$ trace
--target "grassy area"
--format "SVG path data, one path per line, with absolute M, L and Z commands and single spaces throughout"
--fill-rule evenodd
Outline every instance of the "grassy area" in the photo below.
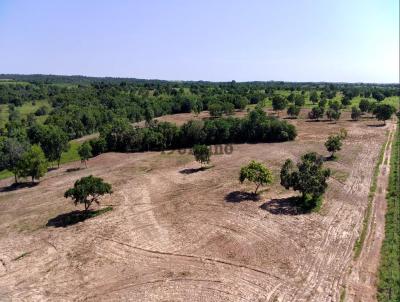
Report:
M 79 154 L 78 153 L 78 149 L 81 144 L 81 143 L 75 141 L 71 141 L 69 144 L 70 146 L 68 151 L 62 153 L 61 158 L 60 164 L 62 164 L 74 161 L 80 160 Z
M 393 97 L 388 97 L 383 100 L 382 103 L 389 104 L 390 104 L 397 108 L 398 109 L 400 109 L 400 97 L 398 96 L 391 96 Z
M 381 256 L 378 280 L 378 292 L 377 297 L 379 301 L 391 302 L 400 301 L 400 137 L 399 122 L 396 134 L 396 140 L 393 145 L 392 150 L 390 166 L 390 174 L 387 198 L 387 210 L 385 218 L 385 238 L 381 250 Z
M 69 149 L 67 152 L 63 152 L 61 158 L 60 164 L 64 164 L 66 163 L 80 160 L 79 154 L 78 153 L 78 149 L 81 144 L 81 143 L 73 141 L 72 142 L 71 140 Z M 7 170 L 2 170 L 4 171 L 0 171 L 0 180 L 3 179 L 8 178 L 14 176 L 11 172 Z
M 13 173 L 7 170 L 2 170 L 4 171 L 0 171 L 0 180 L 3 179 L 8 178 L 14 175 L 13 174 Z
M 50 110 L 51 106 L 47 100 L 36 100 L 34 106 L 31 102 L 27 102 L 23 104 L 23 105 L 19 107 L 15 107 L 17 111 L 19 111 L 21 115 L 21 118 L 26 119 L 27 115 L 31 113 L 33 113 L 38 109 L 43 106 L 47 106 Z M 0 128 L 4 127 L 8 120 L 9 113 L 8 104 L 0 104 Z M 36 117 L 39 122 L 44 122 L 47 116 L 48 115 L 44 115 L 42 116 Z
M 372 203 L 375 193 L 377 185 L 377 181 L 379 173 L 379 168 L 383 161 L 384 154 L 386 147 L 388 143 L 388 138 L 382 146 L 380 151 L 379 158 L 374 168 L 373 176 L 371 182 L 370 191 L 368 197 L 368 203 L 365 215 L 363 220 L 361 233 L 354 246 L 354 257 L 356 260 L 359 256 L 362 250 L 364 242 L 365 241 L 372 212 Z

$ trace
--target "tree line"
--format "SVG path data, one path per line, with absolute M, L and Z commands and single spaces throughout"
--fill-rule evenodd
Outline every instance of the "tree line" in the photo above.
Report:
M 209 119 L 204 121 L 192 120 L 179 127 L 172 123 L 151 121 L 146 128 L 134 127 L 127 120 L 119 119 L 103 127 L 100 131 L 100 137 L 91 141 L 92 151 L 94 155 L 107 151 L 131 152 L 155 150 L 161 150 L 192 147 L 197 144 L 207 144 L 205 145 L 232 143 L 282 142 L 295 139 L 297 133 L 295 127 L 288 123 L 266 115 L 264 111 L 257 109 L 250 112 L 246 117 L 242 119 L 231 117 Z

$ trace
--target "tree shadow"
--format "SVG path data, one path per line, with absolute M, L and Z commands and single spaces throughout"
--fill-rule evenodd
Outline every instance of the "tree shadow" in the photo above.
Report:
M 323 156 L 322 159 L 324 162 L 332 161 L 336 161 L 338 158 L 338 156 L 336 155 L 330 155 L 328 156 Z
M 46 225 L 48 227 L 66 227 L 86 220 L 87 219 L 94 217 L 112 210 L 113 209 L 112 205 L 98 210 L 94 210 L 82 211 L 77 210 L 67 213 L 61 214 L 51 219 L 49 219 Z
M 367 124 L 368 127 L 384 127 L 387 125 L 385 124 Z
M 260 196 L 258 194 L 241 191 L 233 191 L 226 195 L 225 198 L 226 202 L 237 203 L 248 200 L 253 201 L 258 201 L 260 200 Z
M 307 120 L 306 121 L 306 122 L 311 123 L 326 123 L 330 121 L 328 120 L 321 120 L 323 119 L 317 120 L 313 119 L 309 119 Z
M 76 210 L 69 213 L 67 213 L 61 214 L 55 217 L 56 218 L 49 219 L 46 225 L 48 227 L 65 227 L 76 224 L 76 223 L 81 222 L 91 217 L 88 214 L 83 211 L 80 211 Z
M 180 171 L 179 172 L 179 173 L 184 174 L 191 174 L 195 173 L 209 169 L 209 167 L 201 167 L 199 168 L 190 168 L 184 169 Z
M 277 199 L 273 199 L 264 203 L 260 206 L 260 208 L 267 211 L 272 214 L 277 215 L 298 215 L 307 213 L 308 211 L 298 205 L 301 197 L 297 196 L 291 196 L 293 197 Z
M 6 187 L 4 187 L 0 188 L 0 192 L 8 192 L 18 190 L 18 189 L 29 188 L 37 186 L 40 183 L 36 182 L 24 182 L 22 183 L 14 183 Z
M 75 168 L 70 168 L 66 169 L 66 172 L 70 173 L 71 172 L 75 172 L 81 170 L 81 168 L 79 167 Z

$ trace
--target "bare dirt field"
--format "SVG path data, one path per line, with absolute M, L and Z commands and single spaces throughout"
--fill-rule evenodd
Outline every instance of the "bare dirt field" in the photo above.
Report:
M 346 286 L 353 266 L 353 246 L 360 232 L 374 165 L 392 122 L 383 127 L 374 127 L 378 122 L 368 119 L 358 122 L 348 121 L 348 112 L 338 123 L 292 120 L 298 130 L 298 139 L 287 143 L 233 145 L 233 153 L 212 156 L 212 168 L 202 171 L 195 171 L 199 166 L 190 154 L 152 152 L 128 154 L 107 153 L 90 160 L 87 169 L 76 170 L 80 163 L 72 163 L 50 172 L 37 186 L 10 190 L 11 179 L 0 181 L 0 301 L 7 301 L 222 301 L 338 301 Z M 287 158 L 297 159 L 307 151 L 316 151 L 327 156 L 324 143 L 329 134 L 338 132 L 340 128 L 347 128 L 348 136 L 337 161 L 325 163 L 334 171 L 320 213 L 298 214 L 288 203 L 287 198 L 298 193 L 284 190 L 279 184 L 279 169 Z M 79 178 L 91 174 L 101 177 L 112 184 L 114 193 L 102 199 L 102 207 L 113 204 L 114 210 L 68 227 L 52 226 L 52 222 L 60 215 L 77 210 L 62 194 Z M 275 184 L 263 192 L 259 200 L 248 200 L 242 190 L 253 190 L 253 185 L 240 185 L 238 181 L 239 168 L 252 159 L 262 161 L 275 172 Z M 186 121 L 189 116 L 175 117 Z

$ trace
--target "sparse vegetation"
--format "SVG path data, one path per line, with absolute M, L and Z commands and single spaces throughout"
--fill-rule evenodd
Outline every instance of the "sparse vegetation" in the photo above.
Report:
M 381 250 L 381 257 L 378 278 L 378 301 L 383 302 L 389 301 L 391 302 L 400 301 L 400 137 L 399 124 L 398 127 L 393 144 L 390 165 L 390 174 L 387 198 L 387 211 L 385 217 L 385 238 Z

